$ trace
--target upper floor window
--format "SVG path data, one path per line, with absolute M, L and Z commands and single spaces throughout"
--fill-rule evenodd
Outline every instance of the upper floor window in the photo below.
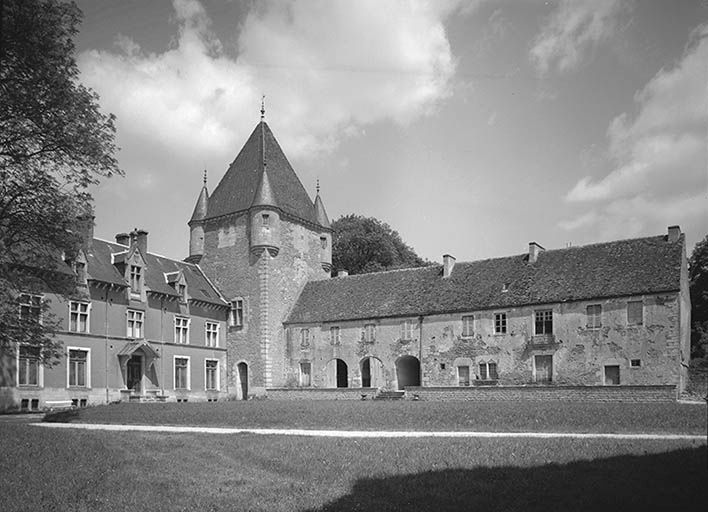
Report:
M 368 342 L 374 342 L 376 338 L 376 324 L 366 324 L 363 329 L 362 334 L 363 341 Z
M 535 312 L 535 335 L 549 334 L 553 334 L 553 314 L 552 310 L 539 310 Z
M 325 237 L 320 237 L 321 249 L 326 250 L 327 248 L 327 238 Z
M 189 319 L 184 317 L 175 317 L 175 336 L 174 340 L 176 343 L 185 344 L 189 343 Z
M 40 385 L 39 379 L 40 367 L 39 348 L 24 345 L 20 345 L 19 349 L 18 372 L 18 385 L 35 386 Z
M 41 318 L 42 295 L 37 295 L 22 293 L 19 297 L 19 316 L 21 320 L 29 320 L 39 322 Z
M 588 305 L 586 309 L 587 323 L 587 328 L 592 329 L 601 327 L 602 305 Z
M 474 315 L 467 315 L 462 317 L 462 336 L 466 337 L 470 337 L 474 335 Z
M 229 326 L 234 327 L 242 327 L 244 320 L 244 308 L 243 299 L 238 298 L 231 301 L 231 308 L 229 316 Z
M 270 226 L 270 215 L 265 213 L 263 213 L 261 219 L 262 217 L 262 226 L 265 228 L 269 228 Z
M 340 327 L 336 326 L 335 326 L 330 328 L 330 343 L 333 345 L 340 345 L 341 341 Z
M 127 310 L 127 337 L 132 338 L 139 339 L 144 337 L 143 331 L 144 313 L 143 311 L 131 310 Z
M 494 334 L 503 334 L 507 333 L 507 317 L 506 313 L 496 313 L 494 316 Z
M 404 320 L 401 324 L 401 339 L 404 340 L 408 340 L 412 339 L 412 322 L 409 320 Z
M 205 342 L 206 346 L 211 347 L 218 347 L 218 338 L 219 324 L 215 322 L 205 322 Z
M 627 325 L 643 325 L 643 301 L 629 301 L 627 304 Z
M 74 332 L 85 333 L 89 332 L 89 311 L 90 307 L 89 303 L 74 301 L 70 301 L 70 314 L 69 331 Z
M 304 328 L 300 330 L 301 340 L 300 344 L 301 348 L 308 348 L 310 345 L 310 333 L 309 329 L 305 328 Z
M 132 294 L 137 294 L 141 293 L 142 287 L 142 270 L 140 266 L 134 265 L 130 265 L 130 286 Z
M 479 364 L 479 376 L 480 380 L 498 380 L 497 365 L 495 362 L 483 362 Z

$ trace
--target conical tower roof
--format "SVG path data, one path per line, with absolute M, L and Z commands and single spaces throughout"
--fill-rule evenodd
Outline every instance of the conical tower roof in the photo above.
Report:
M 254 130 L 214 191 L 209 199 L 208 218 L 218 217 L 246 210 L 254 206 L 266 204 L 280 209 L 291 216 L 313 224 L 319 224 L 313 203 L 291 166 L 266 122 L 261 120 Z
M 318 191 L 315 201 L 314 205 L 315 213 L 317 220 L 318 224 L 326 228 L 331 228 L 331 225 L 324 207 L 323 202 Z
M 200 221 L 204 220 L 207 216 L 208 212 L 209 196 L 207 188 L 206 179 L 206 170 L 205 172 L 204 183 L 199 195 L 192 215 L 189 222 Z

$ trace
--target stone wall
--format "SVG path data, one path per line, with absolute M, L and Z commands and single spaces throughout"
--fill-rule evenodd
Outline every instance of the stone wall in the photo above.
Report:
M 376 388 L 275 388 L 271 388 L 267 390 L 267 399 L 280 400 L 370 400 L 376 395 Z

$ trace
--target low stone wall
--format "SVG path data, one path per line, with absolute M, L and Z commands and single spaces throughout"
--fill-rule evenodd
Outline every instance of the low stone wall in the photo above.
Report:
M 376 395 L 376 388 L 267 388 L 266 393 L 267 399 L 280 400 L 370 400 Z
M 655 386 L 505 386 L 453 387 L 406 387 L 406 398 L 430 401 L 544 401 L 615 402 L 672 402 L 677 400 L 676 386 L 653 385 Z

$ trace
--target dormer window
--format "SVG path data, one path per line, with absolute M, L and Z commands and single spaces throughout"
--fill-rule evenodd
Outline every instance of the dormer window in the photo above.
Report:
M 134 265 L 130 265 L 130 282 L 131 293 L 136 294 L 140 294 L 142 289 L 142 278 L 141 267 Z
M 180 299 L 181 302 L 187 302 L 187 298 L 186 285 L 184 284 L 178 284 L 177 289 Z
M 83 262 L 76 261 L 78 262 L 74 262 L 74 271 L 77 277 L 77 285 L 86 285 L 87 281 L 86 264 Z
M 269 228 L 270 226 L 270 216 L 271 215 L 263 213 L 265 214 L 262 214 L 262 226 L 265 228 Z

